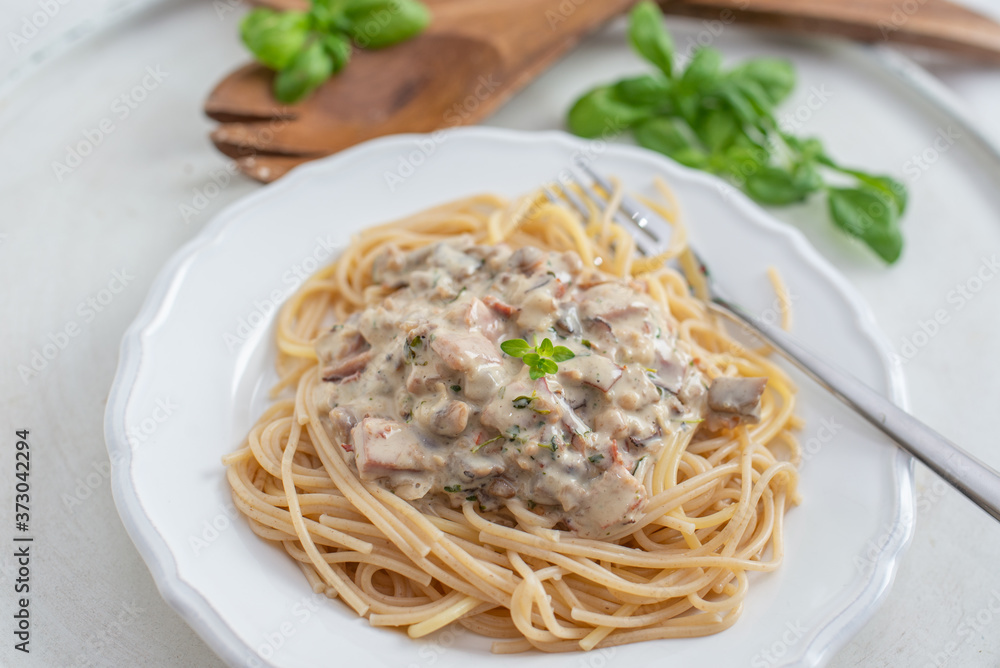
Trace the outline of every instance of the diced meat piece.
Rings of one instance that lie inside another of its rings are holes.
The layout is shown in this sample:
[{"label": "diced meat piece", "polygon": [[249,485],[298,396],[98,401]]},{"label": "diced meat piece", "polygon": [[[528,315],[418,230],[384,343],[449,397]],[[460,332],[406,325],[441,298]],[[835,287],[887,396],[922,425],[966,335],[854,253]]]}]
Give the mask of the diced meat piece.
[{"label": "diced meat piece", "polygon": [[472,276],[481,265],[481,260],[471,256],[451,243],[440,242],[434,246],[428,262],[442,269],[455,278],[462,278]]},{"label": "diced meat piece", "polygon": [[315,348],[318,357],[322,363],[340,360],[350,357],[368,348],[368,343],[364,338],[354,322],[350,322],[340,325],[316,339]]},{"label": "diced meat piece", "polygon": [[501,316],[505,318],[508,318],[518,310],[514,307],[490,295],[486,295],[482,300],[484,304]]},{"label": "diced meat piece", "polygon": [[504,465],[496,458],[478,455],[466,456],[464,453],[460,456],[455,458],[460,464],[463,478],[468,481],[478,480],[484,478],[500,474],[504,472]]},{"label": "diced meat piece", "polygon": [[767,378],[745,378],[719,377],[714,380],[708,391],[708,402],[709,412],[706,422],[706,427],[713,432],[723,428],[732,428],[742,423],[757,423],[760,418],[760,400],[767,382]]},{"label": "diced meat piece", "polygon": [[508,479],[504,477],[497,477],[486,488],[487,493],[499,498],[508,499],[513,498],[516,494],[516,489],[513,483]]},{"label": "diced meat piece", "polygon": [[530,331],[539,331],[548,329],[554,321],[557,308],[556,300],[547,288],[526,293],[520,303],[520,310],[517,317],[517,324],[523,329]]},{"label": "diced meat piece", "polygon": [[479,333],[467,333],[438,330],[430,344],[431,348],[449,368],[466,373],[474,371],[484,365],[501,364],[500,350],[494,343]]},{"label": "diced meat piece", "polygon": [[496,341],[502,330],[503,326],[503,321],[483,300],[473,299],[469,304],[466,311],[465,319],[465,323],[471,330],[476,329],[483,333],[486,337],[492,341]]},{"label": "diced meat piece", "polygon": [[439,435],[453,437],[460,435],[466,429],[470,412],[469,405],[461,401],[450,401],[443,407],[435,411],[429,422],[430,428]]},{"label": "diced meat piece", "polygon": [[613,334],[614,332],[610,323],[602,317],[598,316],[596,317],[589,317],[584,320],[584,322],[588,328],[592,331],[603,334]]},{"label": "diced meat piece", "polygon": [[534,247],[527,246],[518,249],[512,254],[509,260],[509,265],[515,269],[525,274],[530,274],[540,266],[545,256],[544,252]]},{"label": "diced meat piece", "polygon": [[332,361],[321,369],[322,377],[323,381],[334,382],[344,380],[360,374],[372,359],[372,351],[369,349],[346,358]]},{"label": "diced meat piece", "polygon": [[650,310],[649,304],[640,297],[636,292],[625,285],[617,282],[608,282],[591,287],[583,292],[579,297],[582,311],[585,317],[595,318],[599,317],[611,323],[636,316],[646,317]]},{"label": "diced meat piece", "polygon": [[551,424],[561,419],[560,406],[555,403],[554,397],[544,384],[515,381],[506,387],[503,397],[496,396],[485,405],[480,415],[480,419],[483,425],[497,430],[502,434],[507,433],[515,425],[520,432],[526,432],[534,427],[540,422]]},{"label": "diced meat piece", "polygon": [[357,424],[357,418],[353,411],[345,407],[336,407],[329,412],[329,416],[333,429],[335,440],[344,441],[349,439],[354,428]]},{"label": "diced meat piece", "polygon": [[549,383],[549,379],[546,377],[541,379],[541,385],[545,391],[538,393],[539,398],[545,403],[550,403],[554,405],[563,423],[571,434],[584,434],[591,431],[587,424],[581,420],[561,392],[553,392]]},{"label": "diced meat piece", "polygon": [[559,333],[565,336],[568,336],[581,330],[581,325],[579,319],[576,306],[569,306],[555,322],[555,326]]},{"label": "diced meat piece", "polygon": [[579,382],[599,389],[603,392],[608,392],[622,376],[624,368],[619,366],[609,359],[600,355],[591,355],[587,356],[579,355],[578,356],[561,364],[559,374],[561,380]]},{"label": "diced meat piece", "polygon": [[618,405],[633,415],[655,402],[659,399],[660,394],[646,369],[634,364],[629,364],[624,367],[622,376],[625,381],[615,389],[615,400]]},{"label": "diced meat piece", "polygon": [[351,430],[351,438],[355,453],[355,461],[361,478],[368,481],[391,476],[402,471],[414,472],[427,471],[429,464],[429,455],[416,433],[405,424],[395,421],[371,417],[366,417]]},{"label": "diced meat piece", "polygon": [[399,288],[408,284],[403,270],[406,266],[408,255],[394,245],[389,245],[385,252],[374,261],[372,273],[374,282],[390,288]]},{"label": "diced meat piece", "polygon": [[567,525],[581,537],[588,538],[601,538],[607,536],[628,525],[633,523],[646,498],[645,489],[622,465],[615,465],[607,470],[587,485],[587,493],[583,500],[566,519]]},{"label": "diced meat piece", "polygon": [[374,262],[373,273],[376,282],[392,289],[410,285],[417,271],[422,274],[429,275],[434,272],[424,270],[437,268],[454,277],[470,277],[480,265],[480,260],[465,253],[463,248],[456,247],[454,243],[440,243],[405,253],[392,246]]},{"label": "diced meat piece", "polygon": [[652,380],[655,385],[675,395],[679,392],[682,386],[685,372],[685,367],[678,361],[677,354],[664,339],[656,339],[654,344],[656,376]]}]

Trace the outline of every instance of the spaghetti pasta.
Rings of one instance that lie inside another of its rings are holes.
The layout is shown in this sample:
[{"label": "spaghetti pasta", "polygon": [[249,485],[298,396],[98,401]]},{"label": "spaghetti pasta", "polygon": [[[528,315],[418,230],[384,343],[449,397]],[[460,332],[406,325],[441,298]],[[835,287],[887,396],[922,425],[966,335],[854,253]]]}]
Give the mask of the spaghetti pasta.
[{"label": "spaghetti pasta", "polygon": [[[274,390],[276,401],[258,420],[239,449],[223,459],[235,503],[260,537],[279,544],[297,561],[314,591],[340,600],[375,626],[402,627],[415,639],[455,623],[494,640],[494,652],[585,650],[653,639],[700,636],[725,630],[738,619],[750,584],[749,572],[775,570],[784,556],[782,529],[785,509],[796,501],[798,447],[792,434],[795,388],[784,372],[763,356],[733,341],[690,290],[686,278],[666,263],[685,253],[685,237],[674,207],[658,209],[679,230],[669,251],[655,258],[637,257],[631,235],[595,209],[586,220],[536,194],[511,201],[492,196],[469,197],[358,234],[335,262],[311,277],[280,311],[277,334],[279,382]],[[324,331],[382,296],[369,288],[376,263],[390,245],[406,252],[458,236],[469,235],[475,243],[576,252],[584,266],[638,282],[676,325],[677,335],[707,378],[766,376],[759,422],[716,431],[691,429],[668,432],[656,461],[637,474],[649,498],[633,523],[605,539],[588,538],[559,529],[516,498],[500,509],[486,510],[471,498],[457,506],[430,498],[414,504],[371,480],[363,480],[328,430],[314,395],[322,380],[314,342]]]}]

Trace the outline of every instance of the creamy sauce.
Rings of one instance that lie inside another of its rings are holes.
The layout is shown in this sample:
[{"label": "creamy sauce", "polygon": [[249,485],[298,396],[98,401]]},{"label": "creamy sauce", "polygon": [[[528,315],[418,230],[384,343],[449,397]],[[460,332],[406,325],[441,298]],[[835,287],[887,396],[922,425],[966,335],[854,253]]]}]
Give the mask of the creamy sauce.
[{"label": "creamy sauce", "polygon": [[[330,411],[324,424],[363,480],[375,481],[407,500],[446,498],[456,507],[469,498],[489,512],[516,498],[537,513],[583,537],[604,537],[635,521],[648,497],[641,480],[660,455],[666,437],[677,431],[694,429],[706,417],[720,428],[753,419],[763,388],[739,383],[715,391],[678,340],[672,321],[638,281],[621,280],[584,266],[576,253],[547,253],[534,248],[485,247],[461,238],[406,253],[392,249],[376,262],[368,306],[315,342],[324,381],[317,390],[317,404]],[[499,344],[519,337],[532,346],[546,338],[571,350],[576,356],[558,364],[558,371],[533,381],[524,360],[506,355]]]}]

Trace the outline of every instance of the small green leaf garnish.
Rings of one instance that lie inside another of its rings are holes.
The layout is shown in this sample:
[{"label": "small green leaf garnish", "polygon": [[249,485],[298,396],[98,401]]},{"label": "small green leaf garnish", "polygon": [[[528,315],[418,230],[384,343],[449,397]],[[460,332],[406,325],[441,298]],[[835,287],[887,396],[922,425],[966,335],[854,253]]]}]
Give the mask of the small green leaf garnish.
[{"label": "small green leaf garnish", "polygon": [[504,435],[498,435],[494,437],[475,446],[472,450],[473,454],[477,452],[484,447],[489,444],[495,442],[504,438]]},{"label": "small green leaf garnish", "polygon": [[445,486],[443,489],[447,492],[452,493],[456,493],[461,491],[461,485],[453,485],[449,486]]},{"label": "small green leaf garnish", "polygon": [[598,454],[592,455],[588,458],[591,463],[596,463],[604,459],[604,455],[599,453]]},{"label": "small green leaf garnish", "polygon": [[462,388],[461,386],[456,384],[457,385],[451,385],[450,388],[453,392],[457,392],[455,393],[461,392]]},{"label": "small green leaf garnish", "polygon": [[532,380],[536,380],[548,375],[557,373],[559,369],[558,364],[574,358],[575,354],[568,348],[564,346],[555,346],[549,338],[545,338],[533,348],[524,339],[511,339],[500,343],[501,350],[512,357],[520,358],[529,368],[529,375]]},{"label": "small green leaf garnish", "polygon": [[406,348],[404,351],[404,363],[411,364],[415,362],[418,349],[422,347],[423,343],[423,336],[415,336],[409,342],[408,340]]}]

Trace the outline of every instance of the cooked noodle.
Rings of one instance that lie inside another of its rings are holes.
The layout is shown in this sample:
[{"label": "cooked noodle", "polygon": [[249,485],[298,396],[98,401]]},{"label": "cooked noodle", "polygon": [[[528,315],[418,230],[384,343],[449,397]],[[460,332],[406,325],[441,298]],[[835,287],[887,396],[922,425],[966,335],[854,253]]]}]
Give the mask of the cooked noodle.
[{"label": "cooked noodle", "polygon": [[[568,209],[536,195],[511,201],[488,195],[462,199],[358,234],[335,262],[310,278],[282,309],[278,324],[277,401],[260,417],[240,449],[224,458],[234,501],[259,536],[280,543],[301,568],[315,592],[339,598],[375,626],[406,627],[411,637],[420,637],[454,623],[495,640],[494,652],[585,650],[652,639],[703,636],[729,628],[741,614],[752,571],[773,571],[783,559],[782,516],[796,498],[798,447],[791,433],[795,390],[786,374],[765,358],[732,340],[689,289],[686,277],[666,264],[683,253],[686,237],[673,209],[658,208],[676,227],[671,249],[657,258],[639,258],[629,233],[595,210],[585,222]],[[650,497],[638,521],[609,540],[584,539],[549,527],[517,500],[497,513],[486,513],[469,500],[458,510],[443,502],[417,508],[374,482],[363,482],[325,430],[311,396],[320,379],[313,341],[332,325],[365,306],[374,260],[392,243],[404,252],[459,235],[469,235],[479,244],[577,251],[585,264],[617,276],[637,278],[677,324],[677,332],[708,379],[724,375],[768,377],[759,423],[715,433],[691,429],[670,434],[657,462],[641,478]]]}]

